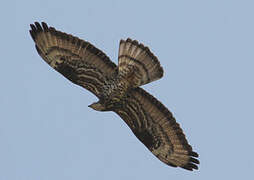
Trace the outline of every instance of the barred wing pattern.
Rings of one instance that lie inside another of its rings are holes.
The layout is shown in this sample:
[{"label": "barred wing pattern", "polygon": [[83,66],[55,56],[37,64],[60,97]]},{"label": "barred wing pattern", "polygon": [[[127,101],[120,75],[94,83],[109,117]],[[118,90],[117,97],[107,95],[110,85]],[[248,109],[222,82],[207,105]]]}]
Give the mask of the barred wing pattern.
[{"label": "barred wing pattern", "polygon": [[171,166],[176,167],[178,166],[188,170],[198,169],[197,164],[200,162],[194,157],[198,157],[198,154],[192,150],[192,147],[188,143],[182,130],[170,111],[154,97],[141,88],[136,88],[129,93],[123,104],[122,108],[115,109],[115,111],[128,125],[139,140],[158,158],[163,162]]},{"label": "barred wing pattern", "polygon": [[52,27],[48,27],[46,23],[42,23],[42,27],[37,21],[34,26],[32,23],[30,33],[35,43],[36,48],[40,56],[52,67],[74,83],[79,85],[87,89],[93,93],[98,97],[102,90],[102,86],[105,82],[105,78],[110,76],[113,73],[116,66],[103,52],[95,47],[90,43],[73,36],[56,30]]}]

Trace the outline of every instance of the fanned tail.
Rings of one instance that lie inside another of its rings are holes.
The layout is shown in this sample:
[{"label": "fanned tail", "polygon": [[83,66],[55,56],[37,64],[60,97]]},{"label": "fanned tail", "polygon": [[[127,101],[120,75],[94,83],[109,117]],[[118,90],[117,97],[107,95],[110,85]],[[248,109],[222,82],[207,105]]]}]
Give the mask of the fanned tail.
[{"label": "fanned tail", "polygon": [[120,75],[126,75],[131,82],[132,86],[133,87],[137,87],[143,85],[161,78],[163,75],[163,70],[156,56],[155,57],[151,51],[150,51],[148,47],[146,47],[142,44],[137,42],[136,40],[132,40],[128,38],[127,40],[121,40],[120,43],[119,51],[118,64],[118,70]]}]

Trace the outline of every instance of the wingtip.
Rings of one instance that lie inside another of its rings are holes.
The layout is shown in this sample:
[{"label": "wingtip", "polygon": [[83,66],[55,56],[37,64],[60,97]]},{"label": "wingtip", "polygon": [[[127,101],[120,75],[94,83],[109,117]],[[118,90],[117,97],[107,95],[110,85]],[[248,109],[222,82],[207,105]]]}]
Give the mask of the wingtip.
[{"label": "wingtip", "polygon": [[133,40],[132,39],[128,37],[126,40],[126,42],[132,42]]},{"label": "wingtip", "polygon": [[189,155],[195,157],[199,157],[198,153],[193,151],[189,153]]},{"label": "wingtip", "polygon": [[193,169],[198,170],[198,166],[196,164],[190,163],[189,162],[189,166]]},{"label": "wingtip", "polygon": [[199,155],[195,152],[192,152],[188,155],[192,156],[191,158],[190,156],[188,163],[185,165],[181,167],[187,170],[193,171],[193,169],[198,170],[198,166],[200,163],[201,162],[197,159],[193,157],[199,157],[197,156]]},{"label": "wingtip", "polygon": [[157,77],[162,78],[164,74],[164,70],[163,70],[162,66],[160,66],[159,71],[159,76]]},{"label": "wingtip", "polygon": [[41,24],[38,22],[36,21],[32,24],[30,24],[31,29],[34,31],[39,31],[48,30],[49,29],[47,23],[43,22],[41,22]]},{"label": "wingtip", "polygon": [[120,44],[124,43],[125,41],[126,40],[120,39]]},{"label": "wingtip", "polygon": [[31,29],[34,31],[36,31],[36,28],[34,24],[30,24]]},{"label": "wingtip", "polygon": [[199,160],[192,157],[190,158],[190,162],[192,162],[196,164],[200,164],[200,161]]},{"label": "wingtip", "polygon": [[182,168],[190,171],[197,170],[198,170],[198,166],[196,164],[192,163],[189,162],[189,163],[184,166],[182,166]]},{"label": "wingtip", "polygon": [[49,29],[47,24],[44,22],[41,23],[44,30],[48,30]]},{"label": "wingtip", "polygon": [[29,31],[31,36],[34,41],[36,37],[36,34],[43,31],[47,31],[49,30],[48,26],[45,22],[41,22],[41,25],[40,23],[36,21],[36,22],[33,23],[35,24],[30,24],[30,28],[31,28]]}]

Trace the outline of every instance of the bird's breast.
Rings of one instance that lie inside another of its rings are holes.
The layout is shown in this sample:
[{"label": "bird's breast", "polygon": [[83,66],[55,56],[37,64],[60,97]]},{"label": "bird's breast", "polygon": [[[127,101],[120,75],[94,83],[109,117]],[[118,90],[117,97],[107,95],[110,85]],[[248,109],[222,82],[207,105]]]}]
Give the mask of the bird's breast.
[{"label": "bird's breast", "polygon": [[128,82],[123,79],[120,79],[116,78],[118,79],[113,79],[106,82],[103,88],[103,94],[102,92],[103,99],[107,102],[113,103],[121,101],[124,96],[125,98],[126,93],[128,89]]}]

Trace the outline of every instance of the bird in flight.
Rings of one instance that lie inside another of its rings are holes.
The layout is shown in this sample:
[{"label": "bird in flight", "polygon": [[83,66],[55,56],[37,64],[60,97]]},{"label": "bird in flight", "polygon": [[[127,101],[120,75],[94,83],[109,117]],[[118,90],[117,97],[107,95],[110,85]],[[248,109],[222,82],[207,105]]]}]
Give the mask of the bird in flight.
[{"label": "bird in flight", "polygon": [[36,50],[45,62],[72,82],[88,90],[97,96],[99,101],[88,106],[97,111],[113,111],[121,117],[140,141],[159,159],[166,164],[173,167],[180,167],[189,170],[198,169],[199,160],[197,159],[198,155],[189,144],[182,130],[170,111],[158,100],[139,86],[141,86],[159,79],[163,76],[163,70],[156,56],[147,47],[135,40],[129,39],[120,41],[118,59],[118,66],[110,60],[108,56],[91,44],[72,35],[59,31],[43,22],[41,24],[37,22],[31,25],[30,34],[35,43]]}]

